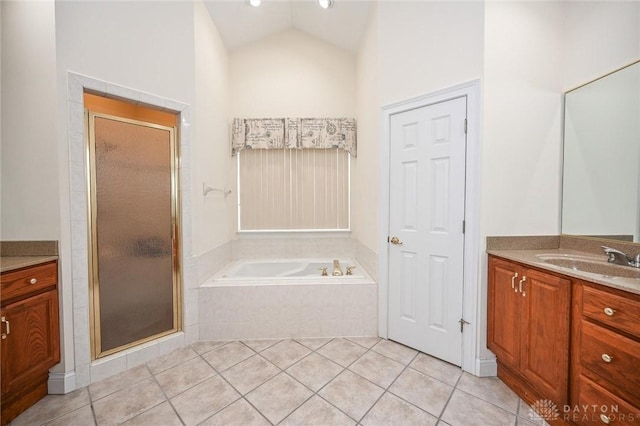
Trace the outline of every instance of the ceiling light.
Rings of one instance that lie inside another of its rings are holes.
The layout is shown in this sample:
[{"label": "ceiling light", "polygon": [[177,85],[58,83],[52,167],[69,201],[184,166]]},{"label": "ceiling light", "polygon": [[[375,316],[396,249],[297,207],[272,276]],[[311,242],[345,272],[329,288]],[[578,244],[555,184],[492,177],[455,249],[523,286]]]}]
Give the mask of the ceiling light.
[{"label": "ceiling light", "polygon": [[333,0],[318,0],[319,2],[320,7],[327,9],[333,6]]},{"label": "ceiling light", "polygon": [[261,0],[249,0],[249,4],[254,7],[256,7],[260,6],[261,2]]}]

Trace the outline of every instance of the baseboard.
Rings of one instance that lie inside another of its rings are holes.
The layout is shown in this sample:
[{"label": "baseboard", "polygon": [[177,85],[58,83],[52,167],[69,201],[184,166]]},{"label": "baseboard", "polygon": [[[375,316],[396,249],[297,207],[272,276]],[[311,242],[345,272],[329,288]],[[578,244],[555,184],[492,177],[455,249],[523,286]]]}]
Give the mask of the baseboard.
[{"label": "baseboard", "polygon": [[477,358],[476,361],[476,372],[479,377],[492,377],[497,376],[497,362],[496,358],[488,359],[481,359]]},{"label": "baseboard", "polygon": [[60,373],[54,372],[56,373],[49,373],[48,384],[48,394],[66,394],[76,389],[76,379],[75,372]]}]

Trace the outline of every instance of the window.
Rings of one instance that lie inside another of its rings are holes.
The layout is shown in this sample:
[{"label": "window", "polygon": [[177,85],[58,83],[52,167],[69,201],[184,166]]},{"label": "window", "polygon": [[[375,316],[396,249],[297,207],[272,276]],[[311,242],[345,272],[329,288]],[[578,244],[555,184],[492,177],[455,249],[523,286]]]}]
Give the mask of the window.
[{"label": "window", "polygon": [[350,230],[350,154],[342,149],[246,149],[238,153],[238,183],[239,205],[238,217],[239,231],[289,231]]}]

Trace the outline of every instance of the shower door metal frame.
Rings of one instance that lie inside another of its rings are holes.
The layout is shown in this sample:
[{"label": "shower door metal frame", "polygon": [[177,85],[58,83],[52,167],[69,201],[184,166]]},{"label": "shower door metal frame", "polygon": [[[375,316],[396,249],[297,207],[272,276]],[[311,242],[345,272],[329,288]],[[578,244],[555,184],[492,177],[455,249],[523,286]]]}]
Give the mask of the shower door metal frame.
[{"label": "shower door metal frame", "polygon": [[[179,193],[179,175],[178,171],[179,159],[178,128],[122,117],[115,115],[97,112],[85,108],[85,133],[86,149],[88,209],[88,220],[90,227],[88,234],[89,260],[89,307],[91,360],[95,360],[171,334],[182,330],[182,300],[180,230],[181,217]],[[172,253],[173,307],[173,325],[172,329],[102,352],[101,343],[99,274],[97,238],[96,152],[95,145],[95,118],[102,118],[168,131],[170,136],[171,166],[171,191]]]}]

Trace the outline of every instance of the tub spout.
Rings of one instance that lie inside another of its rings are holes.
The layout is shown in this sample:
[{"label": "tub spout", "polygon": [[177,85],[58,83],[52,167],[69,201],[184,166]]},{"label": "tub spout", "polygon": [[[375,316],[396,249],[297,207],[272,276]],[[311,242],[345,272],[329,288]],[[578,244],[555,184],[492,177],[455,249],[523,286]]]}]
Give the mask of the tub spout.
[{"label": "tub spout", "polygon": [[333,270],[332,275],[335,276],[342,276],[343,274],[340,264],[339,260],[335,259],[333,261]]}]

